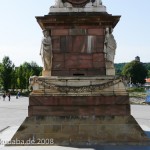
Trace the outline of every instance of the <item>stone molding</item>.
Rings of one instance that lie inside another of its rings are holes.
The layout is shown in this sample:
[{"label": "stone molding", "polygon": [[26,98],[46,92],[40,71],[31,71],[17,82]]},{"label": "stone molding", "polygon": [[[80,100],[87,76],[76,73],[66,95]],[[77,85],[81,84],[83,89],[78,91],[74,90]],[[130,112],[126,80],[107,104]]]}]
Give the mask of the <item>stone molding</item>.
[{"label": "stone molding", "polygon": [[80,77],[76,78],[77,77],[64,78],[66,77],[56,78],[47,78],[34,76],[30,78],[30,86],[32,86],[33,90],[31,94],[32,95],[37,94],[41,94],[60,95],[70,95],[75,96],[88,95],[86,96],[93,95],[98,95],[105,94],[109,95],[110,94],[112,95],[117,94],[126,95],[127,93],[125,89],[124,85],[121,78],[107,77],[101,78],[95,77],[95,79],[92,77],[88,77],[84,78]]}]

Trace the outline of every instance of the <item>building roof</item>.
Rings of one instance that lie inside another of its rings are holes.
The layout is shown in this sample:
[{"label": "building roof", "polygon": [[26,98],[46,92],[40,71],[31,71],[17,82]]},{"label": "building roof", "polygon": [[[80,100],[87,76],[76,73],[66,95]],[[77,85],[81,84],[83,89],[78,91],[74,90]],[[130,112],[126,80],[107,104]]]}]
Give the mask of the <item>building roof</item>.
[{"label": "building roof", "polygon": [[146,83],[150,83],[150,78],[146,78],[145,81],[146,79]]}]

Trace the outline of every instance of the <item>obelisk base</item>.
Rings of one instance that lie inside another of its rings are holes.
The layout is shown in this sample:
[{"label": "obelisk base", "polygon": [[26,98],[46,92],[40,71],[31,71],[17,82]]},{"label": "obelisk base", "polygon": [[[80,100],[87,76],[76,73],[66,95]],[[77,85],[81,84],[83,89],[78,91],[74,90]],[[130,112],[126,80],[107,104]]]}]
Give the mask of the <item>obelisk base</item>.
[{"label": "obelisk base", "polygon": [[27,117],[16,133],[12,139],[13,140],[17,139],[23,142],[24,140],[24,143],[18,145],[46,145],[44,146],[55,145],[67,146],[76,145],[94,145],[100,145],[105,144],[109,145],[113,144],[118,145],[122,144],[131,145],[146,145],[150,144],[150,139],[146,136],[144,132],[132,116],[115,116],[83,117],[56,117],[44,116],[38,117]]}]

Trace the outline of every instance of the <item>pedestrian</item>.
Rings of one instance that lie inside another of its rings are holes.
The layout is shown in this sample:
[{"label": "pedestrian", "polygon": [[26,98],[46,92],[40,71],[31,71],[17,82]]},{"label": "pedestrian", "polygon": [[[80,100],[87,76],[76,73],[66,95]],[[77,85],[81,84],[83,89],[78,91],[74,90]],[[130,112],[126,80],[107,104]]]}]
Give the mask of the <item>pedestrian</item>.
[{"label": "pedestrian", "polygon": [[16,99],[18,99],[18,92],[16,95]]},{"label": "pedestrian", "polygon": [[18,90],[18,97],[20,97],[20,92]]},{"label": "pedestrian", "polygon": [[10,93],[8,93],[8,98],[10,102]]},{"label": "pedestrian", "polygon": [[20,92],[18,90],[16,97],[17,100],[19,96],[20,98]]},{"label": "pedestrian", "polygon": [[3,97],[3,101],[5,101],[6,94],[4,92]]}]

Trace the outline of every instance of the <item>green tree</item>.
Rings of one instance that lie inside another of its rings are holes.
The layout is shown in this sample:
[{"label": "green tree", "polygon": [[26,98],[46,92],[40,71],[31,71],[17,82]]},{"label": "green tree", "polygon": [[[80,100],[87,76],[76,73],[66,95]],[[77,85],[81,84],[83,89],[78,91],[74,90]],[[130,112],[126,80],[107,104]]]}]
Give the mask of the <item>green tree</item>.
[{"label": "green tree", "polygon": [[16,75],[16,71],[17,70],[13,69],[12,73],[12,77],[11,80],[12,78],[11,83],[11,88],[14,92],[14,88],[15,90],[17,87]]},{"label": "green tree", "polygon": [[148,70],[148,76],[146,77],[150,78],[150,70]]},{"label": "green tree", "polygon": [[17,66],[15,73],[16,71],[16,76],[17,88],[22,90],[23,89],[28,89],[29,85],[29,80],[30,76],[37,75],[35,76],[39,76],[41,74],[42,68],[38,66],[35,62],[27,63],[29,62],[24,62],[23,64],[18,67]]},{"label": "green tree", "polygon": [[4,90],[7,91],[9,91],[7,90],[11,88],[12,77],[12,74],[14,70],[14,65],[11,60],[10,60],[8,56],[5,56],[2,61],[0,68],[1,82],[2,85]]},{"label": "green tree", "polygon": [[19,89],[22,89],[20,90],[25,89],[25,71],[22,65],[18,68],[17,69],[17,76],[18,74],[17,82]]},{"label": "green tree", "polygon": [[116,75],[121,75],[123,68],[124,67],[126,63],[116,63],[115,65]]},{"label": "green tree", "polygon": [[2,63],[0,63],[0,91],[2,88],[2,80],[1,73],[2,67]]},{"label": "green tree", "polygon": [[126,64],[123,69],[122,74],[128,78],[128,80],[132,81],[130,82],[136,85],[140,83],[140,84],[144,84],[145,83],[145,79],[147,76],[148,71],[147,70],[143,64],[144,63],[139,62],[141,61],[133,60],[135,61],[131,61],[131,62]]}]

